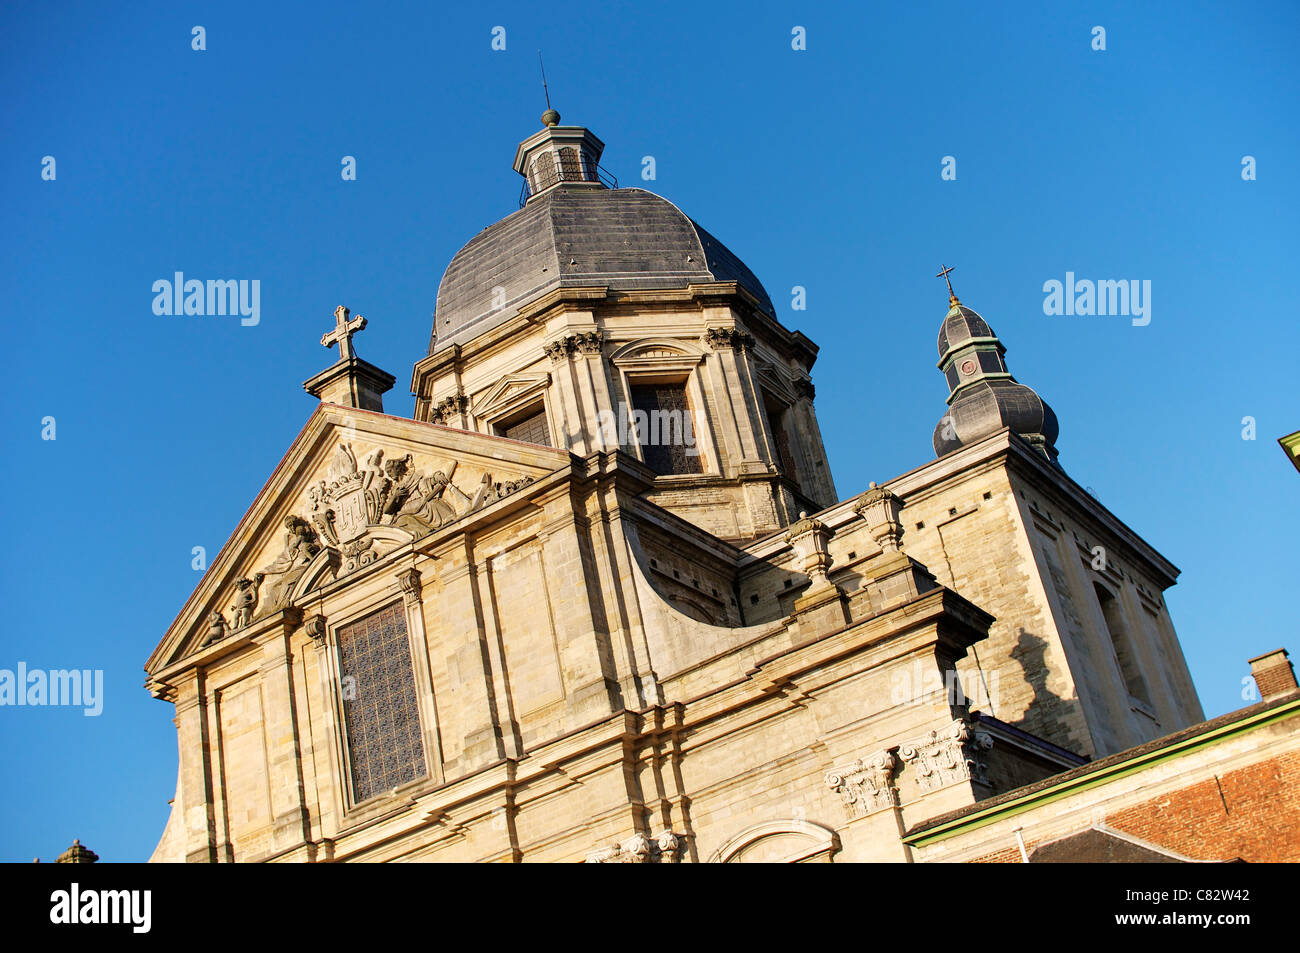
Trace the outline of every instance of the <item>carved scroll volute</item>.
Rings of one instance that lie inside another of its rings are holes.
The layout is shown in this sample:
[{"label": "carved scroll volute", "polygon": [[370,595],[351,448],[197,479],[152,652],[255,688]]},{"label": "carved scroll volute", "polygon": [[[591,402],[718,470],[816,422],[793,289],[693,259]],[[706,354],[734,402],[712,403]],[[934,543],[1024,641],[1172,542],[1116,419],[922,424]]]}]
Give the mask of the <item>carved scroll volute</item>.
[{"label": "carved scroll volute", "polygon": [[324,648],[326,644],[327,632],[328,627],[326,617],[318,613],[305,620],[304,627],[307,632],[311,637],[318,648]]},{"label": "carved scroll volute", "polygon": [[898,804],[897,792],[892,783],[898,766],[893,751],[885,750],[873,755],[835,768],[826,775],[826,784],[842,798],[848,818],[862,817]]},{"label": "carved scroll volute", "polygon": [[421,574],[418,570],[411,568],[399,574],[397,578],[404,598],[405,603],[408,608],[415,608],[420,605],[422,588]]}]

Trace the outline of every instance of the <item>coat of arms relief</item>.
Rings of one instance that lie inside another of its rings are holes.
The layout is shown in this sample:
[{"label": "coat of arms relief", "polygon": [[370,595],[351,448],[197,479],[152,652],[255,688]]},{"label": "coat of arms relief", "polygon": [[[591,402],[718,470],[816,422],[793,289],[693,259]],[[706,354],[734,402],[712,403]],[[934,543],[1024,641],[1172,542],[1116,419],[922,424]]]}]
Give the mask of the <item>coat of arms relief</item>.
[{"label": "coat of arms relief", "polygon": [[360,465],[352,444],[339,444],[330,460],[325,477],[306,490],[307,518],[294,514],[285,517],[280,555],[251,576],[236,580],[229,611],[233,614],[229,624],[221,611],[211,612],[204,646],[248,625],[253,620],[288,607],[300,580],[323,558],[336,579],[372,563],[388,550],[411,538],[421,538],[534,482],[532,476],[499,483],[486,471],[470,495],[453,482],[459,463],[453,460],[445,468],[428,471],[416,468],[411,454],[388,456],[382,448],[371,452]]}]

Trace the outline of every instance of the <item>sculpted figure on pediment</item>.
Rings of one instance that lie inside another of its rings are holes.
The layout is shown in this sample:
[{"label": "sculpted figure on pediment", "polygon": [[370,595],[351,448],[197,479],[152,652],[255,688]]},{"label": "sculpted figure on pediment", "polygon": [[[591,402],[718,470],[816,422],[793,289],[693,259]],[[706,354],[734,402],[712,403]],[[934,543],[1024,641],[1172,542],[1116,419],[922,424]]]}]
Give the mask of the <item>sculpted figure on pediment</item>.
[{"label": "sculpted figure on pediment", "polygon": [[241,629],[252,621],[259,600],[259,587],[264,578],[261,573],[256,573],[252,579],[246,577],[238,579],[235,584],[234,603],[229,607],[233,614],[231,629]]},{"label": "sculpted figure on pediment", "polygon": [[427,475],[420,471],[406,471],[393,497],[400,502],[395,513],[392,525],[410,532],[417,537],[425,535],[457,519],[460,514],[447,498],[448,492],[466,509],[472,501],[450,481],[458,465],[454,462],[446,472],[439,470]]},{"label": "sculpted figure on pediment", "polygon": [[266,581],[266,588],[263,594],[262,614],[277,611],[287,605],[294,586],[302,576],[320,548],[316,533],[304,519],[293,514],[285,519],[284,549],[273,562],[262,569],[258,575]]}]

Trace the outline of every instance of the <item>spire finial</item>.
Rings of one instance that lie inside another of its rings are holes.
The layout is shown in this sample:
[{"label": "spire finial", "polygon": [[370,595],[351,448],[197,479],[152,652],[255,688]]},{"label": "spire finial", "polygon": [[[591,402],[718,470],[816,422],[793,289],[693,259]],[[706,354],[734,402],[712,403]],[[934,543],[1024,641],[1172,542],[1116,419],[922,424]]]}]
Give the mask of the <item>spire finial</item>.
[{"label": "spire finial", "polygon": [[941,265],[941,270],[935,277],[945,279],[949,293],[950,306],[957,306],[960,302],[953,290],[950,279],[948,277],[955,269],[952,267]]},{"label": "spire finial", "polygon": [[541,118],[544,126],[549,127],[558,125],[560,118],[560,114],[555,110],[551,106],[541,50],[539,49],[538,53],[539,57],[539,65],[541,72],[543,82],[544,94],[546,100],[547,108]]}]

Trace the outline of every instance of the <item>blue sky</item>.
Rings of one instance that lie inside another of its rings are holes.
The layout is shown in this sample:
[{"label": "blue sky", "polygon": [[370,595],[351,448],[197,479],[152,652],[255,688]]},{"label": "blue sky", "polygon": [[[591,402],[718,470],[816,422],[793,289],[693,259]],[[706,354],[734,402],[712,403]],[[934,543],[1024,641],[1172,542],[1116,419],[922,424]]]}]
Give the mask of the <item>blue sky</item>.
[{"label": "blue sky", "polygon": [[[53,708],[0,708],[0,860],[52,859],[77,836],[107,860],[145,860],[162,832],[177,770],[172,708],[144,692],[142,664],[196,584],[192,547],[215,555],[313,408],[300,383],[333,360],[317,343],[341,302],[370,319],[358,352],[399,377],[386,409],[410,415],[409,368],[426,350],[438,279],[457,248],[517,206],[514,145],[539,127],[538,47],[545,51],[552,99],[567,123],[587,125],[607,143],[603,164],[621,180],[666,195],[738,253],[765,283],[783,321],[824,345],[814,370],[818,414],[841,497],[925,463],[946,393],[934,345],[947,297],[936,268],[953,263],[955,289],[1004,339],[1012,372],[1050,401],[1061,421],[1061,464],[1183,571],[1167,599],[1208,716],[1239,707],[1247,658],[1282,644],[1300,650],[1294,623],[1299,478],[1274,441],[1300,427],[1295,368],[1300,8],[1290,3],[617,4],[561,10],[552,4],[320,4],[27,4],[0,12],[4,150],[0,150],[0,294],[6,313],[2,493],[6,625],[0,667],[103,669],[103,715]],[[192,277],[260,279],[261,319],[154,315],[152,283],[180,270]],[[1066,275],[1152,281],[1151,321],[1043,314],[1043,282]],[[341,180],[342,156],[356,156],[357,180]],[[807,310],[791,311],[793,286],[807,288]],[[206,27],[206,51],[191,50],[192,26]],[[506,51],[491,50],[492,27],[506,27]],[[640,180],[645,155],[655,156],[657,180]],[[806,51],[791,50],[793,27],[806,28]],[[939,177],[945,155],[956,158],[957,179]],[[1240,176],[1245,155],[1256,157],[1257,180]],[[1091,49],[1095,25],[1106,28],[1106,51]],[[57,440],[41,440],[44,417],[55,417]],[[1245,416],[1256,419],[1257,439],[1241,438]],[[56,160],[54,181],[41,179],[44,156]]]}]

